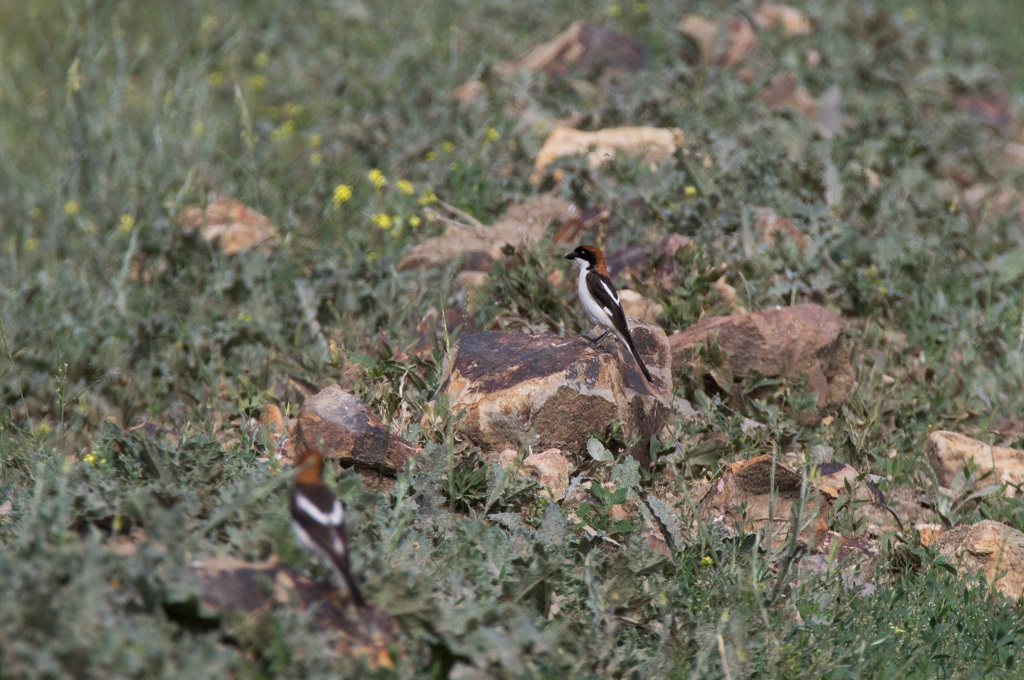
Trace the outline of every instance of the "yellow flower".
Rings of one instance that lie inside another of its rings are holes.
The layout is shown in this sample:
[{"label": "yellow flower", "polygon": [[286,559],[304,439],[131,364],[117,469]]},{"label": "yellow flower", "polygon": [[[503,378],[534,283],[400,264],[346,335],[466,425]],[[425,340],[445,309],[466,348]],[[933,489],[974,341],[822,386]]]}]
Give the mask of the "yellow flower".
[{"label": "yellow flower", "polygon": [[207,14],[203,16],[201,24],[201,31],[206,34],[213,33],[219,26],[219,21],[215,15]]},{"label": "yellow flower", "polygon": [[264,68],[269,62],[269,56],[266,52],[260,51],[253,59],[253,64],[255,68],[260,69]]},{"label": "yellow flower", "polygon": [[411,195],[415,193],[413,185],[409,182],[405,180],[399,180],[396,185],[397,189],[404,195]]},{"label": "yellow flower", "polygon": [[118,236],[124,237],[131,233],[135,225],[135,218],[131,215],[126,213],[121,215],[118,222],[117,231]]},{"label": "yellow flower", "polygon": [[692,185],[687,185],[684,191],[686,196],[690,197],[695,196],[697,192],[695,187]]},{"label": "yellow flower", "polygon": [[352,190],[350,186],[343,184],[339,184],[334,189],[332,197],[332,203],[338,208],[352,198]]},{"label": "yellow flower", "polygon": [[500,139],[500,134],[496,129],[492,127],[488,127],[485,131],[484,136],[484,140],[489,143],[494,142]]},{"label": "yellow flower", "polygon": [[432,161],[436,159],[436,153],[433,151],[428,151],[425,155],[425,160],[430,161]]},{"label": "yellow flower", "polygon": [[701,559],[700,564],[703,567],[707,567],[712,565],[712,559],[711,557],[706,555]]},{"label": "yellow flower", "polygon": [[309,162],[311,166],[317,167],[322,164],[322,154],[319,152],[312,152],[309,157]]},{"label": "yellow flower", "polygon": [[278,127],[271,131],[270,138],[272,142],[281,142],[291,137],[294,132],[295,124],[292,119],[287,120]]},{"label": "yellow flower", "polygon": [[606,12],[607,16],[613,18],[618,17],[621,13],[621,8],[617,5],[612,5],[607,8]]},{"label": "yellow flower", "polygon": [[311,148],[319,148],[322,143],[322,138],[320,134],[315,133],[310,135],[308,139],[308,143]]},{"label": "yellow flower", "polygon": [[83,461],[90,465],[94,465],[96,462],[96,457],[95,452],[90,452],[83,457]]},{"label": "yellow flower", "polygon": [[417,202],[422,206],[430,205],[438,200],[436,195],[430,188],[426,188],[422,190]]},{"label": "yellow flower", "polygon": [[224,80],[224,74],[219,71],[214,71],[208,74],[207,80],[208,84],[212,87],[217,87],[223,84]]},{"label": "yellow flower", "polygon": [[38,219],[42,216],[43,212],[41,208],[37,206],[30,209],[29,214],[30,218],[34,220]]},{"label": "yellow flower", "polygon": [[446,140],[440,145],[440,149],[442,153],[448,154],[454,151],[455,146],[453,142]]},{"label": "yellow flower", "polygon": [[371,221],[379,228],[383,230],[392,227],[392,221],[391,217],[384,213],[378,213],[371,216]]},{"label": "yellow flower", "polygon": [[204,129],[204,123],[201,121],[196,121],[193,125],[191,130],[192,136],[197,138],[202,136]]},{"label": "yellow flower", "polygon": [[238,312],[236,316],[237,321],[244,323],[248,323],[248,322],[252,321],[253,317],[246,313],[242,312]]},{"label": "yellow flower", "polygon": [[34,237],[28,237],[24,242],[24,248],[26,252],[35,252],[38,248],[40,243],[38,239]]},{"label": "yellow flower", "polygon": [[299,116],[302,112],[302,106],[297,104],[293,102],[288,102],[283,106],[284,113],[286,117],[293,118]]},{"label": "yellow flower", "polygon": [[368,178],[371,183],[376,189],[380,189],[386,185],[387,181],[385,176],[381,170],[374,168],[368,174]]},{"label": "yellow flower", "polygon": [[421,218],[417,215],[412,215],[409,219],[409,225],[414,228],[420,226],[421,222]]},{"label": "yellow flower", "polygon": [[65,203],[63,208],[64,214],[68,216],[72,216],[78,214],[80,210],[80,206],[75,200],[70,200]]},{"label": "yellow flower", "polygon": [[37,432],[40,437],[46,437],[49,432],[51,428],[46,424],[42,424],[37,428]]},{"label": "yellow flower", "polygon": [[249,87],[254,91],[259,91],[263,89],[267,86],[267,78],[261,74],[254,74],[249,77],[248,80]]}]

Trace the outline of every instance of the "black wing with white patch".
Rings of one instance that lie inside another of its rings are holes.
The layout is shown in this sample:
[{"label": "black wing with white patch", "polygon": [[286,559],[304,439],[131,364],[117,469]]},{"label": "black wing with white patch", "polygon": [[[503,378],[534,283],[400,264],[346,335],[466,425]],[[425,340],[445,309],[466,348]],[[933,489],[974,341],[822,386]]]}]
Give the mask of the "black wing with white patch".
[{"label": "black wing with white patch", "polygon": [[619,338],[625,343],[648,382],[653,382],[651,375],[642,360],[635,346],[622,308],[614,285],[610,279],[591,270],[586,276],[586,282],[588,291],[608,315],[612,322]]},{"label": "black wing with white patch", "polygon": [[316,485],[296,483],[293,489],[290,506],[293,526],[301,542],[312,544],[307,546],[319,553],[330,561],[346,581],[354,602],[362,607],[365,601],[350,572],[347,532],[345,526],[345,514],[342,505],[329,488],[322,484]]},{"label": "black wing with white patch", "polygon": [[593,297],[609,316],[618,332],[628,336],[628,328],[617,292],[611,280],[591,270],[586,276],[586,282],[588,290]]}]

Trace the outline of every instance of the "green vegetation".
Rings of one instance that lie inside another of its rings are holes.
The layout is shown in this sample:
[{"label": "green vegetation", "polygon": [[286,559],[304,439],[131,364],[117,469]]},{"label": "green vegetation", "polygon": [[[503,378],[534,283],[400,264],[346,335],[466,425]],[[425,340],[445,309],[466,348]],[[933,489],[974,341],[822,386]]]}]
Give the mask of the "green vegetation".
[{"label": "green vegetation", "polygon": [[[327,578],[328,571],[296,548],[287,528],[287,474],[253,421],[268,402],[295,413],[308,386],[340,382],[426,448],[389,491],[373,489],[351,470],[327,477],[351,509],[355,569],[369,597],[395,615],[402,630],[396,668],[380,677],[1013,677],[1023,634],[1019,610],[910,540],[883,543],[872,597],[855,597],[838,574],[814,575],[792,569],[795,545],[769,551],[744,540],[724,541],[682,500],[701,475],[716,476],[728,462],[771,450],[819,451],[897,486],[938,494],[920,452],[928,431],[945,427],[990,441],[996,424],[1024,445],[1024,257],[1020,223],[1012,212],[981,216],[948,194],[943,180],[1020,190],[1024,172],[1000,165],[1001,133],[953,103],[960,96],[1000,92],[1007,72],[1011,98],[1022,93],[1020,23],[946,3],[807,2],[816,30],[806,37],[761,31],[757,51],[737,68],[697,66],[676,27],[685,10],[718,19],[749,8],[738,2],[553,3],[412,1],[399,3],[231,1],[180,3],[41,0],[0,4],[0,675],[4,677],[359,677],[361,661],[333,657],[307,615],[279,606],[265,635],[242,635],[183,616],[198,593],[187,562],[198,555],[273,556]],[[527,181],[548,122],[575,116],[586,130],[625,124],[680,127],[692,156],[651,169],[623,157],[597,172],[563,159],[564,180],[543,185],[584,204],[607,206],[612,216],[594,237],[608,251],[678,233],[692,238],[667,289],[649,273],[636,286],[662,303],[669,332],[724,309],[711,284],[721,263],[747,308],[819,301],[846,317],[857,383],[848,404],[821,426],[799,426],[782,407],[802,397],[785,391],[750,408],[767,427],[744,434],[739,417],[682,375],[679,387],[699,408],[696,420],[671,419],[651,470],[637,470],[631,459],[586,461],[580,473],[598,489],[584,507],[563,507],[501,472],[458,436],[457,419],[427,400],[437,385],[445,336],[426,360],[407,357],[427,309],[464,306],[481,326],[576,333],[587,326],[571,285],[546,280],[562,263],[550,243],[506,257],[477,298],[453,284],[457,262],[442,270],[396,271],[409,246],[442,231],[423,208],[438,198],[486,223],[537,189]],[[649,61],[637,74],[604,82],[521,73],[503,84],[489,67],[553,36],[579,18],[606,23],[645,44]],[[276,248],[231,257],[176,226],[179,210],[215,196],[232,196],[264,214],[283,231]],[[786,68],[816,97],[833,85],[840,89],[845,131],[828,139],[797,112],[769,113],[756,95]],[[1024,528],[1021,501],[990,495],[943,507],[948,524],[991,518]],[[750,211],[769,205],[811,238],[806,251],[751,238]],[[669,535],[670,555],[650,549],[637,515],[617,521],[609,509],[623,499]],[[469,77],[483,81],[482,99],[463,106],[450,93]],[[857,518],[836,512],[835,528],[858,528]],[[979,29],[992,30],[993,53],[980,49]],[[988,4],[1021,15],[1014,1]]]}]

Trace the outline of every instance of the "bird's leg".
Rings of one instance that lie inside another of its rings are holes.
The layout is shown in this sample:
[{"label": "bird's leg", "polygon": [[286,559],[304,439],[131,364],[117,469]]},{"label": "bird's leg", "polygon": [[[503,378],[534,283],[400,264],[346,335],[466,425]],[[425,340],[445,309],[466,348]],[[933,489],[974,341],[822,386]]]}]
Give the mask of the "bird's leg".
[{"label": "bird's leg", "polygon": [[582,336],[588,343],[595,347],[599,347],[601,342],[612,332],[610,329],[595,338],[590,338],[585,332]]}]

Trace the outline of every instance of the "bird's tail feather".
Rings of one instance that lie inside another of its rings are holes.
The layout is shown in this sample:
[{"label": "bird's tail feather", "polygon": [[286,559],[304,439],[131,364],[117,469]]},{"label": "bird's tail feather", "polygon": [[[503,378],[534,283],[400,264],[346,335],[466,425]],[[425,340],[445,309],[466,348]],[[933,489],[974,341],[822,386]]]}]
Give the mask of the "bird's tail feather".
[{"label": "bird's tail feather", "polygon": [[641,371],[648,382],[653,383],[652,377],[640,356],[638,350],[637,350],[630,334],[625,335],[615,332],[616,336],[627,346]]}]

